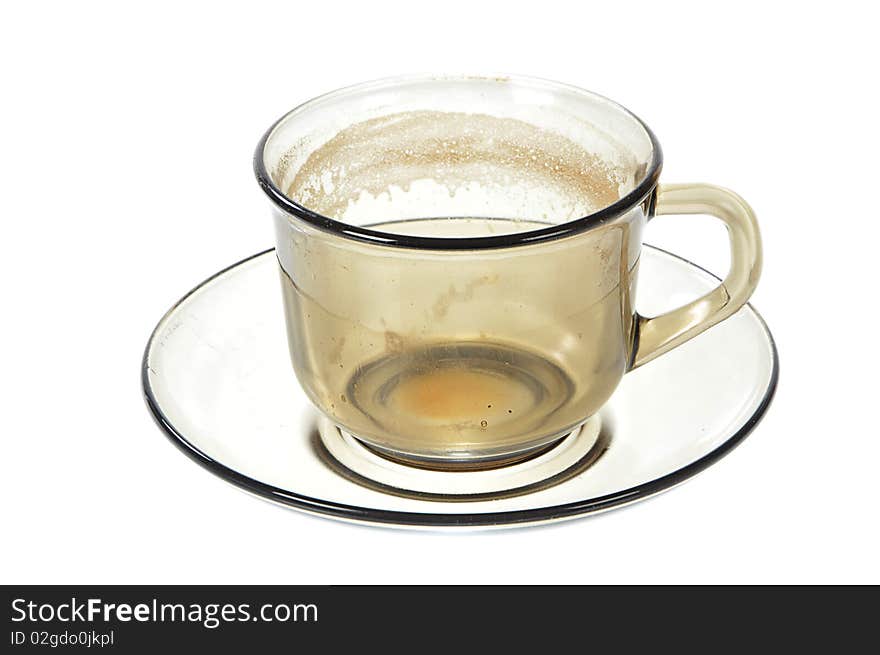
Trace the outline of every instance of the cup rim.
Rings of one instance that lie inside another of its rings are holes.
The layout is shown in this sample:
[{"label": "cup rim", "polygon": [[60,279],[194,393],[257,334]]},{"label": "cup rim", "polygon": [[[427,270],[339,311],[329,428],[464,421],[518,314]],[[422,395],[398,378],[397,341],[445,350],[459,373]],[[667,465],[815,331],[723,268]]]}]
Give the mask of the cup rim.
[{"label": "cup rim", "polygon": [[[511,75],[433,75],[418,74],[388,77],[351,85],[314,97],[288,111],[272,124],[259,140],[255,152],[253,163],[254,172],[260,187],[277,208],[317,229],[350,239],[375,245],[425,250],[476,250],[513,247],[540,243],[574,235],[608,222],[645,200],[657,185],[663,160],[660,144],[655,135],[645,122],[624,106],[602,95],[568,84],[531,76]],[[273,181],[266,167],[264,157],[266,145],[278,126],[295,114],[318,102],[340,95],[404,82],[468,80],[523,83],[570,91],[607,103],[632,119],[644,130],[651,144],[651,154],[644,177],[631,191],[608,206],[579,218],[543,228],[508,234],[476,237],[438,237],[389,233],[368,227],[352,225],[314,212],[283,193]]]}]

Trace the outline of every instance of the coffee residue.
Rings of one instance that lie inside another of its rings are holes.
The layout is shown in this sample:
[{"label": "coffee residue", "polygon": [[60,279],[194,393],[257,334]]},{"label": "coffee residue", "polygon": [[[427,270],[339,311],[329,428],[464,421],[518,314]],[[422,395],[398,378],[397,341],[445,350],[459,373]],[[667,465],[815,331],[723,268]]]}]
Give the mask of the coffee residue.
[{"label": "coffee residue", "polygon": [[[347,208],[365,193],[375,197],[395,186],[407,191],[416,180],[430,180],[446,188],[451,195],[468,185],[478,184],[488,188],[550,189],[565,200],[564,216],[551,217],[558,220],[584,215],[617,201],[623,187],[631,182],[631,173],[625,167],[613,165],[562,135],[516,119],[455,112],[412,111],[373,118],[345,128],[309,155],[285,190],[288,196],[315,212],[337,219],[342,218]],[[276,182],[285,176],[287,166],[296,158],[289,152],[275,172]]]}]

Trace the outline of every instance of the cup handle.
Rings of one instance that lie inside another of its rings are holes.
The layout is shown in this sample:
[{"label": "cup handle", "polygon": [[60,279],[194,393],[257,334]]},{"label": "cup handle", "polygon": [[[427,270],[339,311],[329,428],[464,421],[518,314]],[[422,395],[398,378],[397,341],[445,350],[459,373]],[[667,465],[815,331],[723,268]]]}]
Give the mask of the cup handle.
[{"label": "cup handle", "polygon": [[701,297],[679,308],[656,317],[637,316],[637,340],[631,371],[678,346],[732,315],[746,303],[756,287],[762,267],[762,250],[759,230],[754,212],[741,197],[728,189],[706,184],[668,184],[658,186],[655,215],[684,214],[704,214],[716,217],[724,222],[729,234],[731,252],[730,271],[719,286]]}]

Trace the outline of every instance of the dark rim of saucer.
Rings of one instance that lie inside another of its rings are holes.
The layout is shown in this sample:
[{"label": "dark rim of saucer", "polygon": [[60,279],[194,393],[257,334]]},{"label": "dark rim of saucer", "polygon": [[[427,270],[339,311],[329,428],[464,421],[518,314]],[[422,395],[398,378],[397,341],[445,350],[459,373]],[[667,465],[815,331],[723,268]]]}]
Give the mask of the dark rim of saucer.
[{"label": "dark rim of saucer", "polygon": [[[688,465],[661,477],[627,489],[603,496],[555,506],[500,512],[452,514],[404,512],[361,507],[324,500],[285,490],[248,477],[226,466],[203,452],[173,425],[160,408],[149,379],[149,357],[159,328],[168,316],[207,284],[245,263],[274,251],[270,248],[242,260],[216,273],[195,287],[169,309],[154,329],[145,348],[141,369],[141,380],[146,403],[155,421],[171,441],[189,457],[219,477],[257,496],[307,512],[354,521],[384,524],[432,527],[479,527],[536,523],[590,514],[620,506],[649,497],[686,481],[725,456],[741,443],[762,419],[775,394],[779,375],[778,353],[774,339],[761,315],[747,304],[763,327],[771,348],[772,358],[771,377],[761,402],[743,426],[714,450]],[[698,265],[662,249],[649,246],[686,263],[718,279],[715,275]]]},{"label": "dark rim of saucer", "polygon": [[403,76],[377,80],[340,89],[312,99],[296,107],[277,120],[264,134],[258,143],[253,160],[254,171],[259,185],[276,207],[290,216],[295,217],[318,229],[352,239],[377,245],[424,250],[475,250],[503,248],[534,244],[574,235],[615,219],[647,200],[649,216],[653,209],[650,198],[655,190],[662,166],[662,152],[659,141],[644,121],[623,106],[603,96],[571,85],[525,76],[507,76],[506,81],[545,85],[576,92],[605,102],[630,118],[643,129],[651,143],[651,154],[643,177],[634,189],[607,207],[580,218],[544,228],[511,234],[467,238],[433,237],[396,234],[348,224],[314,212],[285,195],[274,182],[265,165],[264,154],[266,145],[277,127],[289,117],[316,102],[338,94],[364,90],[390,83],[400,82],[454,79],[466,79],[470,77],[416,76]]}]

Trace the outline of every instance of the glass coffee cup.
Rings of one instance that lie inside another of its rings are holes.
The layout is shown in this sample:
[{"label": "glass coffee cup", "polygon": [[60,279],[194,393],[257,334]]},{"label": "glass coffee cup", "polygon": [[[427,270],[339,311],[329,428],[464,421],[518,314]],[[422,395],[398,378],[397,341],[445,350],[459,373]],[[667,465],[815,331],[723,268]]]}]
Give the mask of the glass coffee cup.
[{"label": "glass coffee cup", "polygon": [[[702,184],[658,185],[663,155],[650,129],[629,111],[606,98],[566,85],[524,77],[398,77],[359,85],[319,97],[289,112],[271,127],[258,146],[254,164],[258,181],[274,205],[276,244],[290,352],[295,374],[310,399],[333,423],[379,454],[417,466],[466,469],[504,465],[539,453],[599,411],[626,374],[737,312],[753,292],[761,270],[760,236],[753,212],[739,196],[722,188]],[[731,270],[716,290],[657,318],[640,316],[633,307],[643,228],[654,214],[715,215],[729,228]]]}]

